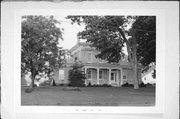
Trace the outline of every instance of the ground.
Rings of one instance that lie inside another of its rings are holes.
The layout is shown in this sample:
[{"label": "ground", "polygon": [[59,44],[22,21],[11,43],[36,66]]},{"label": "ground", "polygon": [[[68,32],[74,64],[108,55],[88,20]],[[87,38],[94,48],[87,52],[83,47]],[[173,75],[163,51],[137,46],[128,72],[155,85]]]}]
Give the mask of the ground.
[{"label": "ground", "polygon": [[74,106],[154,106],[155,104],[155,88],[153,87],[139,88],[141,89],[136,90],[131,87],[85,87],[79,88],[82,90],[80,91],[65,91],[64,92],[63,87],[41,87],[35,88],[33,92],[29,93],[25,93],[25,91],[24,90],[28,87],[22,87],[21,92],[21,104],[24,105],[45,105]]}]

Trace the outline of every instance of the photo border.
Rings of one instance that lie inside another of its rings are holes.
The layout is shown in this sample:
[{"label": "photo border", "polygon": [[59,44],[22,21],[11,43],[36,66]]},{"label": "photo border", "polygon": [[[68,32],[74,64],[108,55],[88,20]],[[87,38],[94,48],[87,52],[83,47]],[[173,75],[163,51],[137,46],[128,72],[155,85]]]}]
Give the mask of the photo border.
[{"label": "photo border", "polygon": [[[14,50],[14,54],[16,54],[14,60],[15,60],[14,75],[15,79],[14,86],[14,97],[19,97],[15,99],[15,110],[18,112],[31,112],[32,109],[36,112],[44,112],[48,113],[49,112],[45,110],[52,110],[53,113],[128,113],[132,112],[137,113],[163,113],[164,93],[163,94],[164,86],[164,81],[159,79],[164,79],[164,75],[165,70],[164,70],[163,66],[165,66],[165,54],[162,53],[162,51],[165,51],[165,47],[163,47],[165,43],[160,39],[164,39],[161,37],[164,36],[162,28],[165,25],[163,11],[161,10],[149,10],[145,9],[137,10],[139,9],[134,10],[118,9],[113,10],[111,9],[98,9],[94,10],[84,9],[74,9],[46,10],[38,9],[34,10],[32,9],[30,10],[23,9],[19,10],[15,10],[15,17],[16,21],[15,26],[15,39],[14,45],[16,50]],[[21,106],[20,102],[21,100],[21,95],[19,87],[21,87],[20,82],[19,82],[21,78],[19,74],[21,73],[21,67],[17,67],[21,65],[21,53],[21,41],[16,39],[21,39],[21,19],[23,15],[56,15],[60,14],[64,16],[67,15],[116,15],[123,16],[121,15],[138,16],[156,16],[156,22],[157,20],[156,27],[156,43],[158,47],[156,47],[157,58],[156,59],[156,68],[157,76],[155,102],[155,106],[116,106],[118,107],[110,106],[38,106],[34,105],[33,107],[31,106]]]},{"label": "photo border", "polygon": [[[147,3],[144,2],[142,3],[146,5],[139,8],[133,7],[139,3],[134,2],[128,3],[130,2],[114,2],[117,3],[122,3],[122,9],[112,8],[114,9],[108,7],[112,5],[110,5],[102,8],[98,6],[96,10],[95,10],[90,7],[90,9],[86,9],[87,11],[83,13],[86,14],[96,15],[97,14],[92,14],[93,12],[97,13],[99,9],[99,11],[106,13],[106,15],[112,15],[112,10],[114,16],[116,12],[121,13],[117,15],[143,15],[147,16],[148,15],[152,16],[155,15],[157,20],[156,27],[157,28],[156,33],[157,37],[156,38],[156,45],[157,45],[156,49],[157,55],[156,59],[157,63],[156,67],[157,69],[157,79],[161,80],[157,80],[156,89],[156,107],[134,107],[136,106],[130,107],[131,106],[125,107],[122,106],[118,107],[100,107],[88,106],[84,107],[80,106],[73,107],[67,106],[66,107],[60,106],[61,107],[53,106],[20,106],[20,100],[21,102],[20,93],[20,89],[21,85],[20,81],[20,64],[21,44],[19,39],[21,38],[21,22],[21,16],[26,14],[27,15],[42,15],[41,11],[42,12],[48,15],[54,15],[50,12],[51,10],[56,11],[60,10],[69,14],[70,10],[72,15],[80,15],[78,10],[84,10],[87,5],[83,4],[82,8],[76,9],[65,8],[61,9],[57,9],[58,4],[53,4],[47,5],[47,4],[43,7],[41,6],[39,10],[37,6],[38,5],[27,7],[27,5],[23,6],[19,6],[23,4],[22,3],[14,5],[17,7],[15,7],[11,4],[13,7],[13,19],[11,14],[9,15],[13,23],[13,35],[14,36],[13,40],[13,46],[11,50],[14,54],[10,57],[13,58],[13,64],[11,61],[9,65],[13,65],[13,72],[11,69],[14,79],[11,83],[12,89],[9,90],[14,92],[9,93],[12,97],[10,103],[12,108],[11,113],[9,111],[9,107],[8,110],[3,102],[8,102],[4,100],[9,97],[4,92],[8,91],[4,88],[4,84],[11,82],[9,81],[2,81],[3,87],[2,85],[2,94],[4,94],[2,98],[2,115],[5,116],[4,114],[10,113],[14,117],[24,117],[28,118],[28,114],[29,115],[33,113],[39,118],[37,115],[42,115],[55,114],[57,117],[61,115],[68,114],[121,114],[121,117],[128,117],[126,114],[142,116],[143,114],[148,115],[161,115],[157,118],[164,118],[167,112],[167,100],[171,101],[169,98],[167,99],[167,95],[165,95],[165,91],[167,91],[167,77],[167,51],[167,46],[172,47],[171,44],[167,44],[167,25],[166,27],[167,19],[167,10],[171,9],[164,6],[160,9],[156,4],[154,7],[147,7]],[[4,43],[11,43],[9,37],[7,37],[8,41],[2,41],[2,51],[6,51]],[[177,3],[170,2],[173,4],[168,3],[167,6],[175,6],[175,9],[177,9]],[[2,72],[2,77],[7,76],[7,68],[3,74]],[[176,30],[174,40],[178,39],[177,32]],[[5,62],[4,55],[2,52],[2,62]],[[175,67],[174,63],[177,63],[177,60],[173,60],[176,61],[171,64]],[[127,8],[127,7],[132,5],[132,9]],[[2,34],[2,40],[6,36]],[[177,88],[177,84],[171,89]],[[172,48],[173,52],[177,47],[175,43],[176,48]],[[7,9],[6,3],[3,7]],[[1,70],[5,69],[4,64]],[[175,74],[177,74],[177,69],[175,69]],[[46,5],[48,9],[45,11]],[[157,3],[155,1],[152,5]],[[175,79],[178,77],[174,75]],[[36,5],[37,3],[32,2]],[[55,6],[55,9],[52,7]],[[177,22],[177,18],[175,21]],[[168,51],[168,55],[170,54]]]}]

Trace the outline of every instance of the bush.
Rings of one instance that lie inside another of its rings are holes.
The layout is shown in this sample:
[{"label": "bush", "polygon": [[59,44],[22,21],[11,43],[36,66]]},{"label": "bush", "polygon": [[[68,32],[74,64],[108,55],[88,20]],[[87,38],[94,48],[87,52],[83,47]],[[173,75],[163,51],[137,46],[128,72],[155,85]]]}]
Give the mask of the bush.
[{"label": "bush", "polygon": [[139,84],[139,87],[146,87],[146,85],[142,82],[143,83]]},{"label": "bush", "polygon": [[126,83],[121,86],[124,87],[133,87],[133,84],[129,84],[127,81]]},{"label": "bush", "polygon": [[60,84],[57,86],[69,86],[69,83],[68,85],[66,84]]},{"label": "bush", "polygon": [[103,84],[102,87],[112,87],[112,85],[107,84]]},{"label": "bush", "polygon": [[81,67],[83,66],[77,64],[76,62],[72,67],[71,71],[70,69],[69,72],[69,83],[70,81],[69,86],[78,87],[83,87],[84,85],[84,81],[86,77],[85,78],[85,74],[81,71]]},{"label": "bush", "polygon": [[146,87],[152,87],[153,85],[149,83],[148,84],[147,82]]},{"label": "bush", "polygon": [[89,81],[89,85],[88,83],[87,87],[112,87],[112,86],[108,84],[104,84],[100,85],[96,84],[92,85]]},{"label": "bush", "polygon": [[55,80],[53,78],[52,86],[56,86]]},{"label": "bush", "polygon": [[88,87],[92,87],[92,84],[89,82],[87,86]]},{"label": "bush", "polygon": [[99,85],[95,84],[91,87],[99,87],[97,86]]},{"label": "bush", "polygon": [[33,88],[27,88],[26,90],[25,88],[25,93],[29,93],[33,92]]}]

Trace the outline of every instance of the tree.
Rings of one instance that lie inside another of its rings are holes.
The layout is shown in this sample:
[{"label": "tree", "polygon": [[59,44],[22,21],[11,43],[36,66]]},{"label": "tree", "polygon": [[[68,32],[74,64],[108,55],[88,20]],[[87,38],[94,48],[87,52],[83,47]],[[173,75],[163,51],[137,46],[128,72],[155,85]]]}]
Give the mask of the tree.
[{"label": "tree", "polygon": [[62,64],[64,60],[65,51],[62,48],[58,47],[58,40],[61,39],[62,41],[62,29],[58,28],[57,25],[60,24],[58,21],[53,18],[53,16],[33,16],[29,15],[27,16],[23,16],[21,26],[22,24],[21,39],[21,74],[23,75],[28,72],[31,72],[31,76],[32,82],[30,86],[32,89],[34,86],[34,80],[36,76],[40,73],[44,72],[49,75],[56,69],[60,67],[61,67]]},{"label": "tree", "polygon": [[84,81],[86,77],[85,78],[85,74],[81,71],[81,68],[84,66],[76,60],[78,59],[76,57],[75,62],[71,67],[73,68],[69,70],[69,81],[70,81],[69,85],[72,86],[79,87],[84,86]]},{"label": "tree", "polygon": [[[147,50],[153,49],[151,53],[148,52],[150,51],[144,51],[147,47],[144,45],[149,43],[153,40],[155,41],[154,37],[152,38],[151,39],[151,35],[148,31],[150,26],[151,27],[152,27],[154,31],[155,24],[154,26],[155,21],[153,21],[154,17],[152,18],[151,16],[147,17],[127,16],[129,17],[121,16],[68,16],[67,18],[72,20],[72,23],[76,23],[75,22],[79,24],[84,23],[85,25],[85,30],[79,33],[80,38],[87,39],[87,42],[89,42],[91,46],[96,48],[96,49],[100,51],[101,52],[95,56],[97,57],[106,60],[110,62],[116,63],[124,57],[123,47],[125,47],[126,46],[128,54],[128,59],[132,67],[134,74],[134,88],[137,89],[139,88],[138,71],[138,64],[140,63],[144,65],[148,65],[149,62],[154,61],[151,59],[147,60],[150,56],[151,55],[155,55],[153,51],[155,47],[153,43],[152,43],[150,48]],[[125,29],[128,24],[132,24],[131,28],[129,30],[125,31]],[[148,41],[144,44],[142,43],[147,40]],[[140,29],[138,32],[139,24],[140,25]],[[140,34],[140,30],[144,32]],[[148,22],[152,20],[151,24]],[[147,28],[147,29],[143,29],[143,28]]]},{"label": "tree", "polygon": [[146,67],[153,62],[154,64],[156,61],[156,29],[156,17],[154,16],[142,16],[140,17],[136,17],[136,19],[134,23],[133,24],[131,29],[134,29],[136,33],[135,36],[137,40],[138,47],[137,48],[137,52],[138,62],[139,62],[144,66]]}]

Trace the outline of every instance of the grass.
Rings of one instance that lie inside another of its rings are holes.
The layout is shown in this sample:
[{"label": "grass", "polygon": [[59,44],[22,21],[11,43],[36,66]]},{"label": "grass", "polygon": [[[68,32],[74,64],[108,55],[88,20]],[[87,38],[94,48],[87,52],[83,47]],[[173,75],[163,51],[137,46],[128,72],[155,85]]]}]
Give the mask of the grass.
[{"label": "grass", "polygon": [[85,87],[79,88],[82,90],[80,91],[65,91],[64,92],[63,87],[58,86],[60,87],[41,87],[35,88],[33,92],[31,93],[25,93],[25,87],[21,87],[21,104],[24,105],[39,105],[44,106],[48,105],[67,106],[154,106],[155,104],[155,88],[153,87],[149,87],[141,88],[137,90],[135,90],[131,87]]}]

